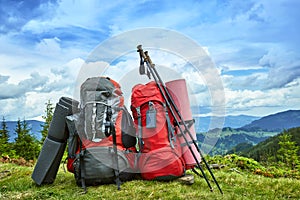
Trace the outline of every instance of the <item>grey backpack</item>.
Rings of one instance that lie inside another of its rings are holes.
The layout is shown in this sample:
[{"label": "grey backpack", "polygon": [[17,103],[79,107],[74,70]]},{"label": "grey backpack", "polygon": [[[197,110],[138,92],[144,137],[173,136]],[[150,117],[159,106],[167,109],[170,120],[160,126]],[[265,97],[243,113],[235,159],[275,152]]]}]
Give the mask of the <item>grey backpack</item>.
[{"label": "grey backpack", "polygon": [[111,79],[106,77],[95,77],[87,79],[81,86],[80,95],[80,112],[76,114],[67,117],[67,123],[69,131],[68,148],[68,161],[67,165],[68,171],[74,173],[77,184],[84,188],[88,185],[94,185],[110,183],[116,183],[119,189],[121,181],[131,180],[134,176],[134,164],[136,151],[135,144],[136,146],[135,128],[131,116],[124,105],[124,98],[119,84]]}]

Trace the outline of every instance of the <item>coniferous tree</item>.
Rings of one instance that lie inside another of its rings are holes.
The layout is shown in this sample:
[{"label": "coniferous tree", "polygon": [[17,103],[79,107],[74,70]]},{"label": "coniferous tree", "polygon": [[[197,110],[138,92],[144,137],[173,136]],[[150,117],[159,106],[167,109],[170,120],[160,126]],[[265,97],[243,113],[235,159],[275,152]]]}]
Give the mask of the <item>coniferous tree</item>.
[{"label": "coniferous tree", "polygon": [[8,155],[10,151],[9,137],[8,132],[9,132],[8,129],[5,119],[5,117],[3,116],[1,125],[0,134],[0,156],[1,154],[4,155],[4,154]]},{"label": "coniferous tree", "polygon": [[48,100],[48,102],[46,104],[45,115],[41,117],[45,120],[45,123],[40,126],[42,126],[41,135],[42,133],[42,138],[41,142],[42,144],[47,136],[50,125],[50,124],[52,120],[54,109],[54,107],[50,100]]},{"label": "coniferous tree", "polygon": [[15,130],[15,134],[18,136],[15,138],[14,149],[15,151],[18,156],[20,156],[21,152],[24,151],[23,147],[25,139],[24,141],[24,132],[22,128],[21,120],[19,119],[18,118],[17,124]]},{"label": "coniferous tree", "polygon": [[299,163],[298,150],[299,152],[299,146],[297,146],[295,141],[292,141],[292,136],[287,131],[283,131],[285,132],[280,136],[279,135],[279,140],[278,144],[280,145],[280,149],[277,152],[277,156],[279,160],[280,161],[287,167],[294,170]]},{"label": "coniferous tree", "polygon": [[17,135],[17,137],[15,140],[14,149],[17,155],[24,158],[26,160],[34,160],[37,158],[40,149],[38,141],[34,137],[30,135],[30,130],[26,121],[24,119],[21,123],[20,119],[18,119],[15,131]]}]

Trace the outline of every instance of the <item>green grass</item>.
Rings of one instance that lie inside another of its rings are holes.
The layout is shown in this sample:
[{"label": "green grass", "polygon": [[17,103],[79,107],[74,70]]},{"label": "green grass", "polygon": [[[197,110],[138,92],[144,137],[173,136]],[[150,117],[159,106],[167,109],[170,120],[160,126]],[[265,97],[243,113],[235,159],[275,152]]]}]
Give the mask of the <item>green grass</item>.
[{"label": "green grass", "polygon": [[136,180],[121,184],[121,189],[119,192],[114,184],[88,187],[88,191],[85,195],[82,189],[76,185],[75,180],[72,174],[64,171],[60,168],[54,183],[49,185],[38,186],[31,180],[32,167],[19,166],[14,164],[6,164],[0,163],[0,199],[131,199],[190,199],[257,199],[300,199],[300,180],[291,178],[270,178],[259,175],[255,175],[251,172],[242,170],[236,171],[230,168],[226,168],[219,170],[212,170],[225,195],[220,194],[216,186],[210,178],[210,182],[214,189],[211,193],[206,183],[203,178],[196,176],[194,185],[185,185],[176,181],[168,182],[163,182]]}]

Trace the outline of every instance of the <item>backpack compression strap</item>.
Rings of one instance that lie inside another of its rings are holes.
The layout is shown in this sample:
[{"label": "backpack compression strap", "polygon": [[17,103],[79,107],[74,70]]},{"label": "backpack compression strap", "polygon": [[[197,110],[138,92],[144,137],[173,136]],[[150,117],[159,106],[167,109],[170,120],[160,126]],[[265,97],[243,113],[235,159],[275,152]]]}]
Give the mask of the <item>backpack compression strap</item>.
[{"label": "backpack compression strap", "polygon": [[84,194],[85,193],[87,192],[87,188],[85,182],[85,173],[84,158],[85,150],[83,150],[82,145],[81,139],[80,141],[80,153],[79,157],[80,169],[80,173],[81,185],[84,190]]},{"label": "backpack compression strap", "polygon": [[141,114],[141,110],[140,108],[142,107],[138,107],[136,108],[138,119],[138,135],[139,145],[140,151],[139,151],[140,153],[143,148],[142,133],[142,123]]},{"label": "backpack compression strap", "polygon": [[177,141],[176,140],[174,133],[174,130],[171,123],[169,116],[168,111],[165,105],[164,106],[166,115],[166,119],[168,130],[168,135],[170,144],[173,149],[174,149],[174,144],[172,143]]},{"label": "backpack compression strap", "polygon": [[115,162],[116,164],[116,169],[114,169],[114,171],[116,178],[116,184],[119,191],[120,189],[121,182],[120,179],[120,175],[118,159],[118,153],[117,149],[116,134],[115,127],[113,123],[111,118],[112,116],[112,110],[111,106],[107,106],[106,111],[106,119],[110,126],[109,131],[111,133],[105,133],[108,135],[112,135],[113,139],[113,147],[114,155],[111,157],[114,158],[113,163]]},{"label": "backpack compression strap", "polygon": [[[186,124],[188,129],[192,127],[192,126],[195,122],[195,120],[193,119],[191,120],[185,120],[183,123],[182,121],[175,125],[176,126],[183,125],[184,122]],[[189,141],[187,142],[189,143],[185,143],[181,144],[181,146],[185,146],[189,144],[191,144],[191,145],[195,142],[196,142],[198,141],[193,139]],[[189,133],[187,132],[189,131],[185,129],[183,132],[183,134]],[[180,133],[176,134],[180,137],[184,136]]]}]

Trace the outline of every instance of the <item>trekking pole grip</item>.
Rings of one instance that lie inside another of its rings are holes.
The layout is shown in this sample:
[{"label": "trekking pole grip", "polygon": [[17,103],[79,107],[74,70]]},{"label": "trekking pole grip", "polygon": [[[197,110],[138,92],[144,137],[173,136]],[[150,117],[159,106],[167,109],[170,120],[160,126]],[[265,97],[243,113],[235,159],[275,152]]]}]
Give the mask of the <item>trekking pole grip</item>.
[{"label": "trekking pole grip", "polygon": [[144,59],[146,59],[146,57],[142,48],[142,45],[138,45],[137,48],[138,49],[137,52],[139,52],[140,56]]},{"label": "trekking pole grip", "polygon": [[154,68],[155,64],[153,64],[151,59],[148,53],[148,51],[145,51],[144,53],[147,59],[146,61],[149,63],[152,68]]},{"label": "trekking pole grip", "polygon": [[147,63],[152,67],[156,66],[154,65],[156,64],[153,64],[151,59],[148,53],[148,51],[143,52],[145,51],[142,49],[142,45],[138,45],[137,48],[138,49],[137,52],[139,52],[141,57],[143,58],[146,63]]}]

